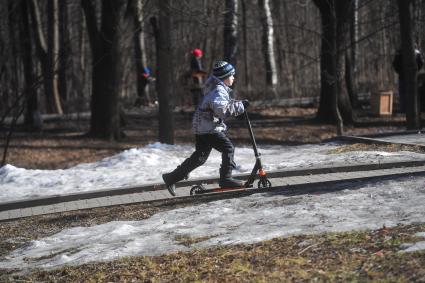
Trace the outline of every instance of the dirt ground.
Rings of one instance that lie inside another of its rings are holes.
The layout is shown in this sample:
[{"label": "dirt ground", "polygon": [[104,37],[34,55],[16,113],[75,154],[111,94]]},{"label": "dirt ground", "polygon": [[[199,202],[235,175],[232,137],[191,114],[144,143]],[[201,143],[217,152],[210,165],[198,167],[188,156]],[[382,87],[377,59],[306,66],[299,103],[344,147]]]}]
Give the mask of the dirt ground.
[{"label": "dirt ground", "polygon": [[[122,151],[129,148],[140,147],[157,141],[158,134],[157,130],[158,124],[155,112],[151,109],[132,109],[126,116],[127,123],[124,128],[125,138],[118,142],[112,142],[88,138],[84,135],[88,129],[88,119],[53,119],[44,121],[44,131],[36,132],[27,132],[18,129],[13,135],[7,153],[7,164],[30,169],[62,169],[71,167],[81,163],[94,162]],[[320,123],[315,119],[316,108],[284,107],[258,107],[251,110],[251,118],[257,143],[262,144],[280,144],[293,145],[309,143],[319,143],[337,136],[335,125]],[[378,117],[359,115],[354,125],[345,127],[345,135],[360,135],[404,130],[404,116]],[[191,132],[191,112],[183,109],[175,112],[175,143],[193,143],[193,136]],[[250,143],[248,132],[243,121],[232,120],[228,123],[230,127],[229,134],[236,146]],[[0,152],[3,153],[6,133],[3,132],[0,147]]]}]

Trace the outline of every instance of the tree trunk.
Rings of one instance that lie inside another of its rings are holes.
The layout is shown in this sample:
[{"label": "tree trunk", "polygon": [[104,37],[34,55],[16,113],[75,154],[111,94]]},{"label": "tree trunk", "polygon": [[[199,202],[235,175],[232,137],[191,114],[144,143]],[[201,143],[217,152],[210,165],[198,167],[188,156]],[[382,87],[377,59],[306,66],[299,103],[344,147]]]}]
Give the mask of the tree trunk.
[{"label": "tree trunk", "polygon": [[122,83],[123,67],[122,60],[123,20],[126,9],[125,4],[127,0],[106,0],[102,2],[101,23],[101,28],[99,32],[96,21],[96,11],[93,2],[86,0],[82,0],[82,6],[84,10],[87,27],[89,34],[90,42],[92,53],[92,82],[91,113],[90,134],[95,137],[104,138],[111,140],[118,140],[121,138],[120,117],[120,95],[122,88]]},{"label": "tree trunk", "polygon": [[142,0],[133,0],[131,3],[131,7],[133,15],[134,21],[134,38],[133,36],[134,44],[135,55],[137,78],[137,93],[138,99],[141,104],[149,105],[151,103],[151,99],[147,87],[148,83],[147,78],[143,77],[144,69],[146,66],[145,34],[144,29],[144,23],[142,7]]},{"label": "tree trunk", "polygon": [[276,94],[277,77],[276,62],[275,54],[274,49],[274,32],[273,23],[270,6],[269,0],[258,0],[258,4],[260,9],[260,13],[261,21],[263,29],[262,40],[262,47],[264,56],[266,76],[265,78],[267,87],[271,89],[274,94]]},{"label": "tree trunk", "polygon": [[30,7],[35,33],[37,52],[38,56],[40,59],[43,75],[46,101],[46,111],[49,113],[63,114],[58,87],[57,65],[58,51],[58,40],[59,36],[58,31],[58,0],[49,0],[48,5],[48,44],[46,41],[43,31],[39,6],[37,0],[31,0],[31,4]]},{"label": "tree trunk", "polygon": [[342,119],[345,124],[352,124],[354,119],[353,118],[353,114],[352,107],[348,91],[348,87],[350,87],[346,85],[347,78],[347,74],[344,72],[348,69],[345,65],[345,57],[349,43],[349,16],[351,11],[353,7],[352,0],[340,0],[334,1],[335,9],[335,14],[337,22],[336,28],[337,68],[336,75],[337,73],[338,99],[338,108],[340,112]]},{"label": "tree trunk", "polygon": [[342,129],[343,121],[340,115],[338,107],[338,93],[337,52],[337,36],[336,32],[337,28],[337,23],[335,9],[333,0],[314,0],[315,3],[320,11],[322,26],[321,54],[320,58],[321,74],[321,85],[320,104],[318,114],[318,118],[331,122],[336,122],[338,135],[342,133]]},{"label": "tree trunk", "polygon": [[124,58],[123,54],[125,49],[126,22],[125,13],[127,0],[111,0],[102,2],[102,33],[108,42],[104,41],[105,58],[105,62],[109,67],[106,73],[105,89],[104,98],[106,101],[106,112],[111,117],[105,121],[107,137],[111,140],[119,140],[121,137],[121,125],[123,113],[121,109],[120,96],[124,89],[123,83],[124,69]]},{"label": "tree trunk", "polygon": [[[294,59],[296,63],[294,64],[289,58],[289,56],[287,56],[284,61],[284,67],[287,71],[287,80],[291,88],[291,97],[299,97],[301,94],[301,84],[298,78],[297,73],[297,67],[298,65],[296,55]],[[290,12],[287,1],[282,1],[281,3],[283,7],[284,16],[283,24],[285,28],[285,33],[284,38],[286,39],[287,53],[289,54],[297,52],[296,44],[291,36],[292,35],[290,27],[291,23],[288,16],[287,16]],[[284,57],[286,56],[281,56]]]},{"label": "tree trunk", "polygon": [[223,32],[224,34],[224,43],[223,41],[224,49],[224,60],[230,63],[236,67],[237,59],[236,61],[237,50],[238,22],[237,16],[238,4],[238,0],[225,0],[224,26]]},{"label": "tree trunk", "polygon": [[[69,15],[69,31],[72,33],[68,36],[73,39],[74,44],[69,46],[69,50],[72,69],[71,74],[69,91],[70,99],[77,102],[84,101],[89,97],[90,99],[91,89],[91,84],[86,82],[91,80],[91,66],[89,63],[87,54],[90,54],[91,50],[86,47],[91,45],[86,43],[88,43],[87,30],[84,14],[84,9],[79,9],[75,16],[78,20],[76,24],[71,24],[73,18],[70,10]],[[77,103],[73,105],[72,111],[81,112],[85,110],[85,107],[83,103]]]},{"label": "tree trunk", "polygon": [[157,76],[158,80],[158,91],[159,113],[159,142],[170,144],[174,144],[174,120],[172,111],[173,101],[173,52],[171,38],[172,38],[171,15],[171,0],[158,0],[159,16],[159,36],[157,60],[158,72]]},{"label": "tree trunk", "polygon": [[315,4],[320,10],[322,34],[321,39],[320,66],[321,80],[320,102],[317,115],[320,120],[331,122],[336,120],[334,120],[332,105],[332,98],[335,94],[336,88],[334,88],[337,80],[335,75],[336,73],[335,67],[332,61],[336,56],[336,50],[333,50],[333,42],[337,40],[333,35],[333,28],[336,24],[336,20],[332,17],[331,10],[326,1],[314,0]]},{"label": "tree trunk", "polygon": [[350,51],[350,60],[352,68],[352,70],[354,73],[358,70],[357,69],[358,41],[359,41],[359,24],[358,20],[359,14],[359,0],[353,0],[352,4],[353,6],[350,17],[350,36],[351,40]]},{"label": "tree trunk", "polygon": [[49,74],[49,79],[52,86],[52,94],[54,106],[54,111],[59,114],[63,114],[62,106],[59,93],[59,78],[58,74],[59,58],[59,5],[58,0],[49,0],[48,5],[48,36],[47,63],[48,61],[47,71]]},{"label": "tree trunk", "polygon": [[[5,60],[8,66],[10,79],[2,85],[7,88],[6,93],[9,89],[15,96],[19,96],[20,81],[20,74],[19,70],[20,58],[20,52],[19,48],[20,42],[17,36],[16,29],[16,25],[20,22],[19,11],[18,7],[20,2],[8,0],[8,34],[10,42],[10,47],[8,51],[8,55],[9,60]],[[7,107],[7,101],[8,97],[6,94],[6,104],[3,106]]]},{"label": "tree trunk", "polygon": [[68,28],[71,28],[68,24],[68,0],[60,0],[59,3],[59,17],[58,21],[60,37],[59,38],[59,45],[58,64],[57,68],[58,72],[58,87],[61,99],[64,103],[65,112],[68,106],[67,104],[68,99],[67,78],[67,71],[69,64],[69,58],[71,42],[70,43]]},{"label": "tree trunk", "polygon": [[420,129],[420,115],[417,91],[417,66],[413,42],[412,19],[410,8],[412,1],[410,0],[398,0],[400,27],[401,53],[402,61],[401,77],[403,77],[403,81],[405,85],[406,109],[406,115],[407,129]]},{"label": "tree trunk", "polygon": [[27,128],[31,129],[35,129],[39,130],[42,126],[42,120],[39,108],[38,95],[34,85],[35,81],[33,61],[32,52],[31,35],[29,19],[28,2],[25,0],[21,0],[20,5],[21,15],[20,40],[22,43],[23,56],[24,78],[25,83],[24,90],[26,97],[26,108],[24,114],[24,123]]},{"label": "tree trunk", "polygon": [[353,5],[351,10],[349,19],[350,21],[349,27],[350,35],[350,42],[349,49],[345,55],[345,70],[346,68],[345,78],[347,87],[347,91],[349,96],[352,107],[356,107],[358,104],[358,100],[356,92],[355,81],[354,77],[356,73],[357,69],[357,57],[358,49],[357,51],[358,41],[358,0],[353,0],[352,5]]},{"label": "tree trunk", "polygon": [[244,78],[245,86],[249,92],[251,89],[250,74],[249,70],[248,49],[247,27],[247,21],[246,14],[247,10],[246,5],[246,0],[241,0],[242,18],[242,28],[243,40],[244,44],[243,49],[244,70]]},{"label": "tree trunk", "polygon": [[[340,124],[344,121],[347,123],[352,123],[353,119],[351,104],[346,90],[343,86],[344,82],[344,51],[347,34],[347,5],[350,0],[340,0],[336,1],[332,0],[313,0],[320,11],[322,26],[321,53],[320,63],[321,73],[321,84],[320,103],[317,116],[320,120]],[[338,106],[337,112],[332,106],[335,102],[333,98],[335,94],[334,91],[336,91]],[[338,121],[341,117],[342,121]]]},{"label": "tree trunk", "polygon": [[355,93],[353,79],[353,68],[350,53],[347,49],[347,51],[345,55],[345,82],[347,90],[348,96],[349,96],[351,105],[357,105],[357,97]]}]

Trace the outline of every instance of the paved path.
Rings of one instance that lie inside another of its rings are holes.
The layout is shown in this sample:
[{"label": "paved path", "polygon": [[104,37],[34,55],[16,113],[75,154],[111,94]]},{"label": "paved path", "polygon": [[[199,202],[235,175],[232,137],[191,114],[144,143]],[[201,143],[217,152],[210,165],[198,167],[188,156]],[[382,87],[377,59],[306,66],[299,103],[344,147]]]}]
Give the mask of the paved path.
[{"label": "paved path", "polygon": [[[6,221],[24,217],[92,208],[144,202],[188,202],[192,201],[196,198],[212,197],[216,198],[229,197],[233,194],[243,195],[247,195],[260,192],[264,192],[264,189],[252,189],[216,194],[213,196],[200,195],[190,196],[191,184],[196,182],[183,182],[177,190],[177,197],[172,197],[162,185],[149,185],[145,187],[138,187],[139,192],[114,195],[114,191],[109,195],[97,197],[77,199],[68,201],[62,201],[54,202],[48,199],[45,204],[41,204],[44,199],[35,200],[41,205],[31,205],[31,202],[19,202],[0,204],[0,221]],[[291,174],[290,171],[280,172],[274,172],[269,174],[273,187],[266,191],[284,190],[293,191],[309,190],[319,186],[324,186],[344,182],[355,182],[373,180],[371,179],[395,178],[403,176],[420,175],[425,175],[425,161],[409,163],[411,166],[401,166],[402,163],[381,164],[379,167],[362,165],[354,166],[321,168],[311,169],[301,171],[308,174],[300,175],[295,173]],[[396,167],[390,168],[392,164],[398,165]],[[12,209],[4,210],[8,207]],[[13,206],[18,207],[13,209]]]}]

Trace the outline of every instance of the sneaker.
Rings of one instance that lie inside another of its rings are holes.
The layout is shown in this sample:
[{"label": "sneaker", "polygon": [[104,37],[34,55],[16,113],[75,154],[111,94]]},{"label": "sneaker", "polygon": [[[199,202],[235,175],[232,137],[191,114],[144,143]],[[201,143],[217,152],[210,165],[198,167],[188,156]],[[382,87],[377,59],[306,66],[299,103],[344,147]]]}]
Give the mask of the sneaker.
[{"label": "sneaker", "polygon": [[175,189],[175,184],[167,182],[168,178],[170,173],[165,173],[167,174],[163,174],[162,177],[164,181],[164,183],[165,183],[168,190],[172,196],[176,196]]}]

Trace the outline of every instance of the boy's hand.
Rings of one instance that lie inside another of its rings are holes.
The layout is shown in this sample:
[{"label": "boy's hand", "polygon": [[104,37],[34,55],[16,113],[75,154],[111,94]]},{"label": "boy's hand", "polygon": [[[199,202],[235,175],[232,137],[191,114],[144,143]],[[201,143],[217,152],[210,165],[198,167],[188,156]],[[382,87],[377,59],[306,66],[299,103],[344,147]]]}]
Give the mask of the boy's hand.
[{"label": "boy's hand", "polygon": [[242,101],[242,103],[244,107],[244,109],[247,109],[249,107],[250,103],[249,101],[245,99],[245,100]]}]

